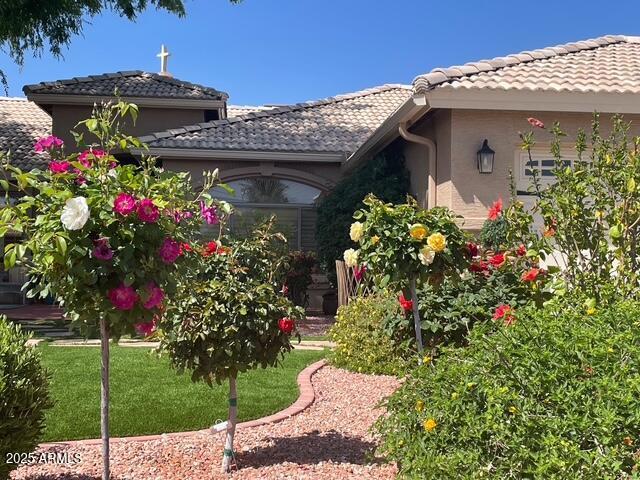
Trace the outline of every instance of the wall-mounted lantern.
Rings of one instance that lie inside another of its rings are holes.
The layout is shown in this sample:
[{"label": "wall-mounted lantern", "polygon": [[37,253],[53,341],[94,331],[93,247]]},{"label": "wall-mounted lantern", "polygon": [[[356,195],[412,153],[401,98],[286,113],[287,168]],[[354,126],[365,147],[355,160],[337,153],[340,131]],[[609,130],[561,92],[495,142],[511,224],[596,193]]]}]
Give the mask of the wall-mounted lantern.
[{"label": "wall-mounted lantern", "polygon": [[489,174],[493,172],[494,159],[495,155],[495,151],[489,147],[487,138],[483,142],[481,149],[477,151],[477,166],[480,173],[485,174]]}]

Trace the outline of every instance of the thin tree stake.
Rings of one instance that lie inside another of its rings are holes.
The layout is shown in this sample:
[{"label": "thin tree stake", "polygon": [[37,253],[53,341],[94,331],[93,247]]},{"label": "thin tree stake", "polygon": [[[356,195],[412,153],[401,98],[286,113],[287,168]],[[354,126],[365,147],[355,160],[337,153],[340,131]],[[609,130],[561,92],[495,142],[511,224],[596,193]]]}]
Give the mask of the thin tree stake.
[{"label": "thin tree stake", "polygon": [[416,278],[414,274],[410,279],[410,289],[412,304],[412,308],[414,320],[415,333],[418,349],[420,356],[419,362],[422,363],[423,345],[421,330],[421,324],[416,287]]},{"label": "thin tree stake", "polygon": [[230,472],[232,466],[235,461],[235,456],[233,447],[237,418],[237,402],[236,381],[236,377],[229,377],[229,412],[225,444],[223,454],[222,468],[221,469],[222,473],[226,473]]},{"label": "thin tree stake", "polygon": [[110,480],[109,444],[109,331],[106,318],[100,318],[101,346],[101,429],[102,445],[103,467],[102,480]]}]

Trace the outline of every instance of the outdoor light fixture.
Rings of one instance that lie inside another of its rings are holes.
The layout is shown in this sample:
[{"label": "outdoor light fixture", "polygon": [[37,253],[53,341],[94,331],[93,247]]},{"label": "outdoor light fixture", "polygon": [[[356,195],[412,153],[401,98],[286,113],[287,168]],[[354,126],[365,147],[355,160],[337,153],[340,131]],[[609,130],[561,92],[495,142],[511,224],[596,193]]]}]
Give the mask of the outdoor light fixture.
[{"label": "outdoor light fixture", "polygon": [[489,147],[487,139],[484,139],[481,149],[477,151],[477,164],[479,172],[483,174],[488,174],[492,173],[494,163],[495,151]]}]

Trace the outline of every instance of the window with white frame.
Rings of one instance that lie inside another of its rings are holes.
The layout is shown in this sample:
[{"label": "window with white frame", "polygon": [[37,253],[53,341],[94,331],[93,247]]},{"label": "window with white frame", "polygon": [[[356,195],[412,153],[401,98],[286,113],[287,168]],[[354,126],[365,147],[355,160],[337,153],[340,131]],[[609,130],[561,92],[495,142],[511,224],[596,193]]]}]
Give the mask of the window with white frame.
[{"label": "window with white frame", "polygon": [[[543,184],[553,183],[554,179],[553,171],[556,166],[556,160],[550,152],[540,150],[538,151],[532,151],[530,157],[528,151],[520,151],[517,160],[516,170],[518,173],[516,177],[516,186],[519,195],[529,194],[534,172],[536,172],[539,181]],[[573,167],[578,158],[575,152],[569,155],[562,153],[561,161],[563,167]]]}]

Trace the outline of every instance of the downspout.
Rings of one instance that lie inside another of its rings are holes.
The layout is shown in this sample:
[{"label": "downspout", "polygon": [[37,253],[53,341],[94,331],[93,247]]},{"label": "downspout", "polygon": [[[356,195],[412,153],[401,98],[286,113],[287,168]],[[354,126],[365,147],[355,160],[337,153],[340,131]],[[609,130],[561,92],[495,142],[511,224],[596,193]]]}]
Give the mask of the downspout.
[{"label": "downspout", "polygon": [[398,129],[400,135],[409,142],[417,143],[426,146],[428,150],[429,164],[428,193],[427,208],[434,208],[437,204],[437,187],[436,182],[437,174],[436,170],[437,166],[437,151],[435,142],[429,139],[409,132],[407,128],[407,121],[403,122],[400,122]]}]

